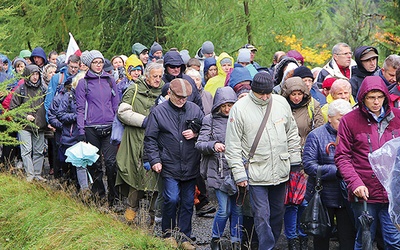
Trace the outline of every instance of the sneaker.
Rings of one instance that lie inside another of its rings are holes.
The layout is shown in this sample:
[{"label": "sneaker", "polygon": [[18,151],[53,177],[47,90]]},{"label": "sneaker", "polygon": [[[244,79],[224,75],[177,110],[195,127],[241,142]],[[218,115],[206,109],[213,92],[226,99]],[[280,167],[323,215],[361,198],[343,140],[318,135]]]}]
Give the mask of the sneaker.
[{"label": "sneaker", "polygon": [[35,179],[42,182],[46,182],[48,180],[40,176],[35,176]]},{"label": "sneaker", "polygon": [[160,224],[162,221],[162,217],[155,216],[155,219],[154,220],[156,224]]},{"label": "sneaker", "polygon": [[190,242],[186,241],[184,242],[182,242],[181,247],[182,249],[187,250],[194,250],[196,249]]},{"label": "sneaker", "polygon": [[175,238],[173,237],[167,237],[169,238],[165,238],[164,241],[166,244],[170,246],[170,247],[175,249],[178,248],[178,244]]},{"label": "sneaker", "polygon": [[199,216],[204,216],[204,215],[216,212],[216,208],[209,203],[207,203],[207,204],[200,208],[201,209],[196,210],[196,215]]}]

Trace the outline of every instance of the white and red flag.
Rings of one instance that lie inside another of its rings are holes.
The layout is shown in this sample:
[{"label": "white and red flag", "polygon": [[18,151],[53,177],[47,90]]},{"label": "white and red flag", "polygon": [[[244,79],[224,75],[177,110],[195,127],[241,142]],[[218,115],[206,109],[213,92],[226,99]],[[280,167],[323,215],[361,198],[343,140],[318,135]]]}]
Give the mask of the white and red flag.
[{"label": "white and red flag", "polygon": [[66,55],[65,63],[67,63],[70,56],[74,54],[78,56],[81,56],[81,51],[76,41],[71,33],[69,33],[70,38]]}]

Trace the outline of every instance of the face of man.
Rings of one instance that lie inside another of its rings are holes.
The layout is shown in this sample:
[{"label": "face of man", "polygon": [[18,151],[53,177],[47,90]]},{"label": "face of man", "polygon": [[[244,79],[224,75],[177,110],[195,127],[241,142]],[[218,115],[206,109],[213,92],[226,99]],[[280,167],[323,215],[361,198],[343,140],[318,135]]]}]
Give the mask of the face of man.
[{"label": "face of man", "polygon": [[333,128],[336,130],[338,130],[339,125],[340,123],[340,119],[341,121],[342,115],[340,113],[336,114],[337,115],[330,117],[332,116],[328,116],[328,120]]},{"label": "face of man", "polygon": [[143,52],[139,55],[139,59],[141,60],[143,64],[147,64],[148,62],[149,57],[148,52],[149,51],[145,51]]},{"label": "face of man", "polygon": [[215,54],[213,53],[203,53],[203,54],[205,58],[209,58],[213,56]]},{"label": "face of man", "polygon": [[255,55],[257,51],[255,50],[251,50],[250,53],[250,62],[253,62],[254,60]]},{"label": "face of man", "polygon": [[309,90],[310,90],[313,84],[313,79],[309,77],[304,77],[306,78],[302,78],[303,81]]},{"label": "face of man", "polygon": [[103,59],[100,58],[96,58],[92,61],[90,69],[96,73],[100,73],[102,71],[104,64],[104,63]]},{"label": "face of man", "polygon": [[271,97],[271,93],[269,94],[262,94],[254,92],[253,92],[255,97],[264,101],[265,101]]},{"label": "face of man", "polygon": [[78,73],[80,65],[78,62],[69,62],[68,67],[68,73],[72,76],[76,75]]},{"label": "face of man", "polygon": [[367,108],[373,113],[378,116],[380,115],[381,109],[383,105],[384,99],[385,101],[385,96],[383,92],[379,91],[369,91],[364,98],[364,103]]},{"label": "face of man", "polygon": [[333,55],[334,60],[335,60],[338,65],[345,68],[349,67],[351,63],[352,53],[349,47],[341,47],[339,52],[338,53]]},{"label": "face of man", "polygon": [[339,86],[339,87],[335,89],[335,91],[331,93],[331,95],[334,100],[339,99],[343,99],[347,101],[351,100],[350,99],[350,96],[351,92],[347,86]]},{"label": "face of man", "polygon": [[185,104],[187,100],[187,96],[185,97],[186,96],[181,96],[177,95],[170,89],[168,92],[169,98],[170,96],[169,100],[176,106],[180,108]]},{"label": "face of man", "polygon": [[42,67],[44,64],[44,59],[42,57],[34,56],[33,58],[36,65],[40,67]]},{"label": "face of man", "polygon": [[382,74],[387,81],[392,84],[395,83],[396,83],[396,69],[392,68],[394,67],[389,66],[385,71],[385,68],[381,68]]},{"label": "face of man", "polygon": [[163,52],[161,51],[158,51],[154,52],[153,56],[158,58],[162,58],[163,54]]},{"label": "face of man", "polygon": [[146,83],[150,86],[154,88],[158,88],[160,86],[162,75],[163,77],[163,72],[162,68],[158,69],[152,69],[150,72],[149,76],[146,77]]},{"label": "face of man", "polygon": [[57,59],[58,55],[56,54],[52,54],[49,58],[49,62],[57,65]]},{"label": "face of man", "polygon": [[371,59],[360,61],[362,62],[362,66],[369,72],[374,72],[375,68],[376,70],[377,62],[377,57],[372,57],[374,58],[369,58]]},{"label": "face of man", "polygon": [[173,76],[178,76],[180,74],[181,70],[181,65],[177,66],[178,65],[167,65],[167,70],[168,74],[172,75]]}]

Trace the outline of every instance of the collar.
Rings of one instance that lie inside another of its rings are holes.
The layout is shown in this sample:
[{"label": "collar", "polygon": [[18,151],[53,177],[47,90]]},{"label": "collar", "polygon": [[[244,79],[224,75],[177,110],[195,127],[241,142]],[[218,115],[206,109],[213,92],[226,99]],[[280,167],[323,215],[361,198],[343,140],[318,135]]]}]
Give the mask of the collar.
[{"label": "collar", "polygon": [[374,119],[378,122],[382,121],[383,120],[385,115],[385,111],[383,107],[381,109],[380,114],[378,117],[375,113],[371,112],[365,105],[365,107],[369,114],[371,114]]}]

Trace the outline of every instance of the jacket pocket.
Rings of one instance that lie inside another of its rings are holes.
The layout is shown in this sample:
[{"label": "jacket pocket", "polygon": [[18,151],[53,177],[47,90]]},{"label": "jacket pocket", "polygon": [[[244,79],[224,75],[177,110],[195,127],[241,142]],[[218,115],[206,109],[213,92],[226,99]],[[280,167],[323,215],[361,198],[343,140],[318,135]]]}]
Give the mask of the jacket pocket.
[{"label": "jacket pocket", "polygon": [[288,153],[282,153],[280,154],[279,155],[280,161],[277,165],[277,173],[280,178],[285,178],[289,175],[290,169],[290,154]]}]

